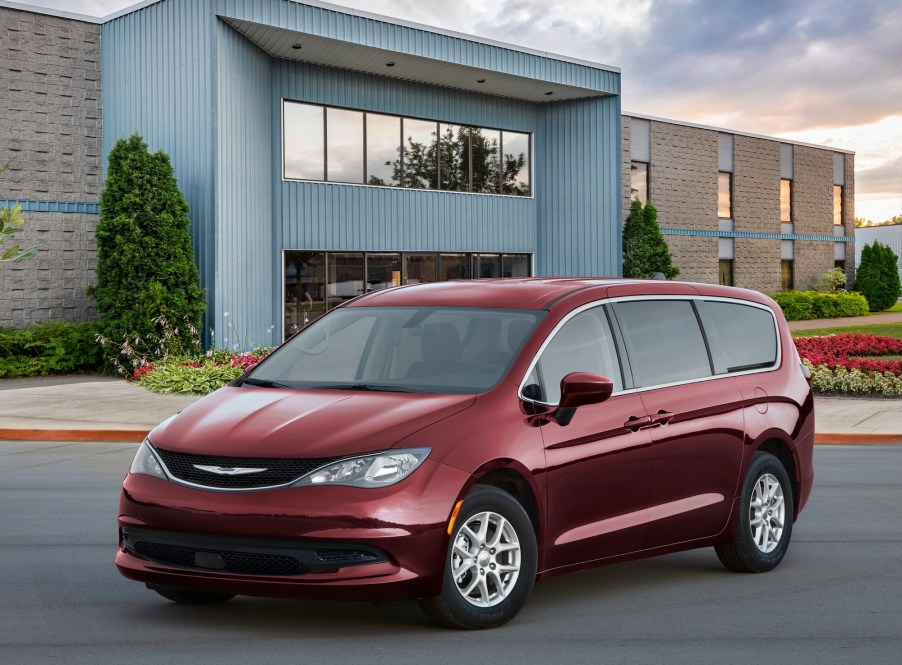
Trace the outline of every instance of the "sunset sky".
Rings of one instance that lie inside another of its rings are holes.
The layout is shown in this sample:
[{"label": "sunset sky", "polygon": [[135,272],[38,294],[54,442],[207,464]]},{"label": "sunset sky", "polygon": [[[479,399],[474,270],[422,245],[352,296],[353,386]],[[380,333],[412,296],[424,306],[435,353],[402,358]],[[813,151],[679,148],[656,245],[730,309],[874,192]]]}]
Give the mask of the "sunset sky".
[{"label": "sunset sky", "polygon": [[[621,67],[623,110],[848,149],[856,152],[856,216],[878,221],[902,214],[902,4],[896,0],[615,0],[377,0],[341,0],[334,4]],[[23,4],[39,5],[101,17],[135,3],[131,0],[18,0]]]}]

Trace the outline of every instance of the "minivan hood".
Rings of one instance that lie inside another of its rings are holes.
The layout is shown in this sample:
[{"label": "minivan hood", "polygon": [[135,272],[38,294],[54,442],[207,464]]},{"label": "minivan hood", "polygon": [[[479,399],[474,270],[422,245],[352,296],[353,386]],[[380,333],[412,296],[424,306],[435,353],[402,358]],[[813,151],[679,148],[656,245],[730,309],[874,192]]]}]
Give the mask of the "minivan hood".
[{"label": "minivan hood", "polygon": [[[225,387],[188,407],[175,417],[161,424],[150,433],[149,438],[154,445],[167,450],[196,454],[243,457],[334,457],[388,449],[404,438],[427,426],[465,409],[475,402],[475,395],[442,395],[407,393],[262,388],[254,387]],[[417,445],[429,446],[428,440]]]}]

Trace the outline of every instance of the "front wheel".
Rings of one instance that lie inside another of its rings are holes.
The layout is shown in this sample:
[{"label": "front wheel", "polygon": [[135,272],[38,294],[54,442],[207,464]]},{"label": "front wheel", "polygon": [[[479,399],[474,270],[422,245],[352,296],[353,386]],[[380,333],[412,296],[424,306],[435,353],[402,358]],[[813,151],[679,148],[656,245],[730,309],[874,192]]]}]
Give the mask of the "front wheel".
[{"label": "front wheel", "polygon": [[521,505],[509,494],[493,487],[476,486],[466,497],[457,518],[445,559],[442,591],[440,595],[419,601],[421,609],[434,620],[446,626],[463,629],[482,629],[500,626],[513,618],[523,607],[534,585],[537,565],[537,543],[531,520]]},{"label": "front wheel", "polygon": [[714,546],[719,559],[728,569],[738,572],[766,572],[776,567],[784,556],[789,544],[793,523],[794,508],[792,491],[788,475],[782,463],[774,456],[765,452],[758,452],[753,457],[745,478],[737,518],[735,539],[730,543]]}]

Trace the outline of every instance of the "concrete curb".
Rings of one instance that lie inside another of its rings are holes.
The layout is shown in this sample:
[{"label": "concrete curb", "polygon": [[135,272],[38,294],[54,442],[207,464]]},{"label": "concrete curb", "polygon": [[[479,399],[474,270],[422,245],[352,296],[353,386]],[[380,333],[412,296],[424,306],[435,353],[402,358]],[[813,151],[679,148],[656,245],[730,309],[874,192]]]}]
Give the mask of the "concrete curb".
[{"label": "concrete curb", "polygon": [[[100,442],[141,443],[150,431],[143,429],[32,429],[0,428],[0,440],[33,441]],[[844,433],[816,433],[815,444],[822,445],[859,445],[902,444],[902,434]]]}]

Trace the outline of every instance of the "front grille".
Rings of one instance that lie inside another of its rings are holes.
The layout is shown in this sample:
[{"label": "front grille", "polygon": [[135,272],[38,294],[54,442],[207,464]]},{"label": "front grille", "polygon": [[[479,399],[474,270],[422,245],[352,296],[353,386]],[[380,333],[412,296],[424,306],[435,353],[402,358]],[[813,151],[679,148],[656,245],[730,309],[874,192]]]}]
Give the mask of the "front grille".
[{"label": "front grille", "polygon": [[[207,487],[225,489],[253,489],[287,484],[326,464],[336,461],[339,457],[315,458],[260,458],[211,456],[176,452],[155,448],[171,475],[180,480]],[[242,475],[222,475],[197,469],[194,465],[234,468],[238,467],[266,469],[264,471]]]},{"label": "front grille", "polygon": [[216,568],[217,572],[274,576],[300,575],[309,572],[306,566],[293,557],[284,555],[219,550],[164,543],[143,541],[136,543],[134,548],[136,552],[155,562],[181,567],[209,570],[209,568],[197,564],[196,556],[199,552],[218,555],[224,563],[224,567]]}]

